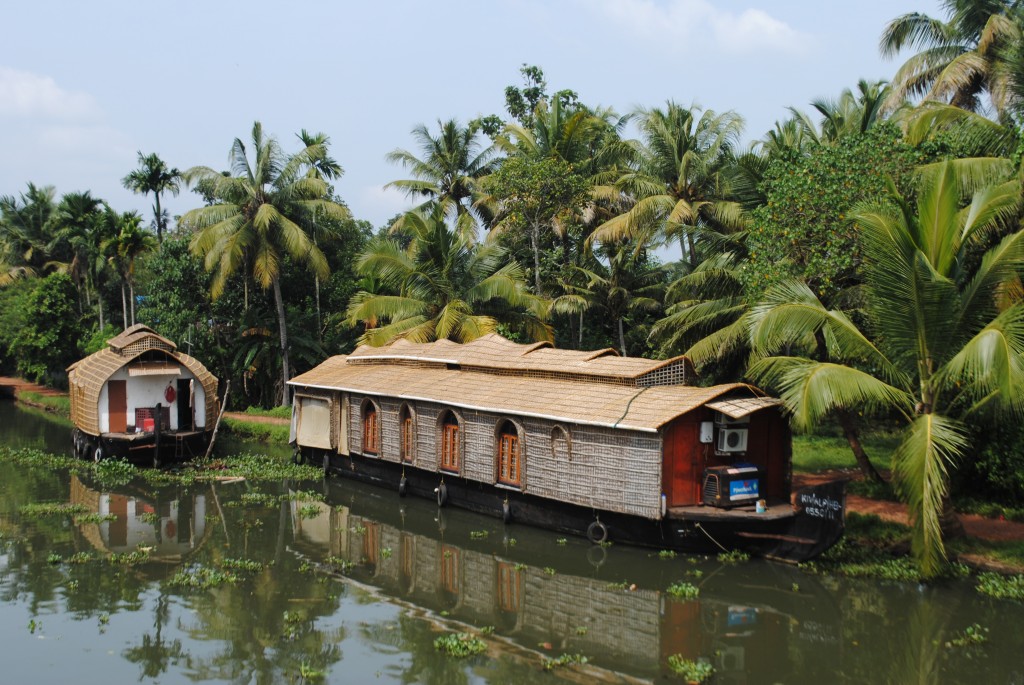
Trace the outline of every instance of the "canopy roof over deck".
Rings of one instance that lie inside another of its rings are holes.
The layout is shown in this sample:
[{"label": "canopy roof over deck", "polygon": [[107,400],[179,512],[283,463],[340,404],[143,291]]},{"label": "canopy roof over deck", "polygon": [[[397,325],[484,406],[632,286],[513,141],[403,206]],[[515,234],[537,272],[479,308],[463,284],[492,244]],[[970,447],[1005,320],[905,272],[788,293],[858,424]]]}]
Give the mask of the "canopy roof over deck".
[{"label": "canopy roof over deck", "polygon": [[[218,404],[217,391],[218,381],[197,359],[176,350],[176,345],[142,324],[138,324],[127,329],[117,336],[107,341],[108,346],[68,367],[71,419],[79,429],[92,435],[99,435],[99,398],[104,385],[117,371],[127,366],[128,375],[158,375],[175,376],[180,375],[180,368],[184,367],[198,379],[204,389],[206,417],[216,416]],[[157,351],[156,359],[139,360],[145,353]]]},{"label": "canopy roof over deck", "polygon": [[[432,402],[470,410],[490,411],[581,424],[654,432],[672,420],[717,399],[733,398],[756,399],[761,395],[753,386],[737,383],[706,387],[682,385],[638,385],[602,382],[604,373],[617,373],[619,378],[630,372],[636,378],[665,366],[666,362],[614,356],[602,350],[598,353],[554,350],[544,344],[530,346],[512,343],[499,336],[484,336],[490,339],[465,345],[443,341],[427,344],[395,343],[385,348],[360,348],[350,356],[333,356],[312,370],[289,381],[294,386]],[[544,352],[538,365],[543,370],[552,369],[554,373],[538,375],[528,373],[537,353]],[[553,353],[565,352],[563,364],[555,364]],[[596,361],[601,368],[587,368]],[[534,357],[526,362],[515,357]],[[566,366],[573,366],[573,372],[566,373]],[[507,358],[500,354],[502,348],[508,352]],[[509,373],[518,368],[524,372]]]}]

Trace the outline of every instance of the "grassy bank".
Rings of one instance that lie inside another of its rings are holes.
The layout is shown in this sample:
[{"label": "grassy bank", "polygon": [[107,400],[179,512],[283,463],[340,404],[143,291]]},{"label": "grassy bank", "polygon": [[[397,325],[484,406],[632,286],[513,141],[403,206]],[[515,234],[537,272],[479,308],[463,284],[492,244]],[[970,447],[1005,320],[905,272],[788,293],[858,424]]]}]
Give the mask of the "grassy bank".
[{"label": "grassy bank", "polygon": [[225,416],[222,421],[222,426],[226,427],[235,435],[243,438],[262,442],[286,444],[289,438],[290,426],[264,423],[233,418]]},{"label": "grassy bank", "polygon": [[16,393],[17,400],[22,403],[54,413],[66,418],[70,418],[70,399],[65,395],[56,396],[50,395],[44,395],[34,391],[22,390]]},{"label": "grassy bank", "polygon": [[[816,472],[840,469],[856,469],[857,465],[848,442],[840,434],[824,434],[793,435],[793,471]],[[891,466],[891,456],[900,441],[900,434],[886,431],[869,431],[860,437],[865,451],[878,470],[889,470]]]}]

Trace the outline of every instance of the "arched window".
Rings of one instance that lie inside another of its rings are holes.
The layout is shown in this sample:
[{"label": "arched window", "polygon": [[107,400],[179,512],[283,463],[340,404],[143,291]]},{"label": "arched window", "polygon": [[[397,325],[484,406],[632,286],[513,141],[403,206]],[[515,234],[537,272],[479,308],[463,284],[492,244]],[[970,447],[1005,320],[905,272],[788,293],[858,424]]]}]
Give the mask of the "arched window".
[{"label": "arched window", "polygon": [[403,404],[399,414],[400,440],[400,457],[401,461],[410,463],[414,461],[415,453],[415,425],[413,413],[408,404]]},{"label": "arched window", "polygon": [[563,459],[567,461],[572,461],[572,442],[571,435],[567,429],[561,425],[557,425],[552,428],[551,435],[551,443],[552,457],[555,459]]},{"label": "arched window", "polygon": [[497,450],[498,482],[507,485],[521,487],[521,475],[522,465],[520,439],[517,428],[511,421],[504,421],[500,426],[497,436]]},{"label": "arched window", "polygon": [[458,419],[453,412],[447,411],[441,422],[441,453],[440,468],[444,470],[458,472],[460,468],[460,427]]},{"label": "arched window", "polygon": [[375,455],[379,454],[380,444],[380,427],[379,416],[376,405],[371,400],[366,400],[363,405],[362,420],[362,454]]}]

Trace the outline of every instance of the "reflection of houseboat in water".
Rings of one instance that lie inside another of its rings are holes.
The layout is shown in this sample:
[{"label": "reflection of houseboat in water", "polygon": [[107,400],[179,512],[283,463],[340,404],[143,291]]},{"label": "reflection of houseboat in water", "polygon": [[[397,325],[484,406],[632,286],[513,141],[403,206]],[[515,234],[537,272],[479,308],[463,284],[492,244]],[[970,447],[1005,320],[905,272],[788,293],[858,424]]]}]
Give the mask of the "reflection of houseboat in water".
[{"label": "reflection of houseboat in water", "polygon": [[803,561],[830,547],[843,532],[843,484],[828,484],[813,491],[791,492],[791,435],[779,401],[743,384],[696,387],[692,366],[685,356],[665,361],[620,357],[612,349],[586,352],[553,349],[548,343],[516,344],[492,333],[465,345],[444,340],[422,345],[400,340],[382,348],[360,347],[350,355],[333,357],[290,382],[295,390],[293,425],[297,453],[334,472],[471,510],[588,537],[595,542],[611,540],[689,551],[740,549],[783,560]]},{"label": "reflection of houseboat in water", "polygon": [[90,512],[104,516],[113,514],[116,518],[98,523],[86,523],[78,525],[82,535],[96,550],[106,553],[128,553],[136,551],[140,546],[148,548],[150,559],[177,563],[200,547],[207,535],[206,518],[206,497],[201,494],[182,496],[178,493],[173,496],[145,495],[128,492],[101,491],[88,486],[75,475],[71,482],[71,503],[85,505]]},{"label": "reflection of houseboat in water", "polygon": [[[312,560],[324,561],[329,555],[352,563],[345,575],[378,589],[384,594],[474,626],[494,626],[496,636],[534,654],[539,644],[553,642],[545,657],[574,652],[587,656],[595,666],[646,680],[663,675],[669,655],[712,661],[718,683],[757,683],[794,682],[793,672],[800,671],[799,682],[811,682],[834,666],[839,648],[838,610],[812,578],[782,566],[758,563],[710,569],[700,578],[691,577],[702,593],[697,600],[679,601],[652,587],[664,587],[695,567],[678,559],[669,563],[642,557],[638,550],[616,549],[602,559],[587,554],[580,546],[552,548],[551,539],[540,534],[520,538],[515,546],[502,545],[496,538],[475,543],[471,534],[481,522],[475,515],[454,511],[439,513],[440,523],[427,506],[411,501],[399,521],[392,502],[346,491],[342,498],[332,489],[328,502],[344,500],[346,505],[319,504],[320,513],[312,518],[298,515],[299,503],[292,503],[296,549]],[[627,577],[641,587],[631,591],[617,582]],[[554,576],[544,571],[544,563],[558,567]],[[815,646],[808,657],[807,641]]]},{"label": "reflection of houseboat in water", "polygon": [[139,323],[107,341],[107,347],[77,362],[68,369],[71,418],[75,425],[73,440],[76,454],[99,461],[110,456],[149,458],[155,465],[169,458],[181,461],[202,454],[209,441],[219,404],[217,393],[218,380],[197,360],[176,350],[176,345]]}]

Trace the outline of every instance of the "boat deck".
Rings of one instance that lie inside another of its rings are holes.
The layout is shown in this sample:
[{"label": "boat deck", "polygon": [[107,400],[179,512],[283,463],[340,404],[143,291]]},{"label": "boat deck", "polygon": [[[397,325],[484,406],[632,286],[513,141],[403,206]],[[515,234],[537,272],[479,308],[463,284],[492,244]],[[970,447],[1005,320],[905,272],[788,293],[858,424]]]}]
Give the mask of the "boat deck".
[{"label": "boat deck", "polygon": [[698,505],[669,508],[667,514],[668,519],[692,521],[755,520],[775,520],[795,516],[794,507],[787,501],[779,499],[769,501],[765,512],[757,513],[755,504],[751,503],[728,508],[722,508],[705,505]]},{"label": "boat deck", "polygon": [[[155,432],[140,432],[131,433],[111,432],[101,434],[103,438],[122,441],[131,442],[146,440],[151,440],[155,437]],[[165,430],[160,432],[163,438],[174,439],[184,439],[200,435],[204,432],[202,431],[191,430],[185,431],[169,430]]]}]

